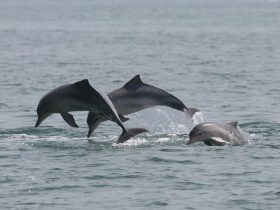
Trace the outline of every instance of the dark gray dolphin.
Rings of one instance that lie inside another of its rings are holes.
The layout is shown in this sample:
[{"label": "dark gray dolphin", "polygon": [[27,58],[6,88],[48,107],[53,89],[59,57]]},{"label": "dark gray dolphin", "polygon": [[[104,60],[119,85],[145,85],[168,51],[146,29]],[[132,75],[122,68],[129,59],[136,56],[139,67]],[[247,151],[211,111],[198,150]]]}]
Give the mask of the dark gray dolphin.
[{"label": "dark gray dolphin", "polygon": [[123,131],[118,140],[118,144],[119,143],[123,142],[136,135],[143,132],[147,132],[147,130],[142,128],[135,128],[127,130],[122,123],[118,115],[116,110],[108,96],[90,86],[90,85],[87,79],[71,84],[64,85],[57,88],[51,91],[44,96],[40,101],[37,108],[38,119],[36,123],[35,127],[39,126],[43,120],[44,120],[49,116],[54,113],[60,113],[62,117],[70,126],[74,127],[78,127],[72,115],[67,112],[73,111],[89,111],[98,117],[115,122],[121,127]]},{"label": "dark gray dolphin", "polygon": [[189,135],[190,139],[187,143],[187,145],[191,144],[195,142],[203,141],[206,145],[211,146],[236,145],[243,144],[247,143],[247,140],[237,128],[238,122],[236,121],[231,121],[233,122],[228,122],[224,124],[218,123],[211,123],[213,122],[199,124],[197,125],[191,130]]},{"label": "dark gray dolphin", "polygon": [[[128,115],[141,110],[156,106],[165,106],[184,112],[190,119],[195,112],[200,110],[193,108],[189,109],[176,97],[172,95],[165,91],[153,86],[143,83],[140,77],[140,75],[136,75],[122,87],[109,93],[108,96],[111,100],[120,116]],[[93,131],[97,128],[99,124],[107,120],[107,119],[97,116],[93,113],[89,112],[88,116],[87,121],[89,128],[88,136],[89,138]],[[121,116],[121,119],[123,122],[129,119]]]}]

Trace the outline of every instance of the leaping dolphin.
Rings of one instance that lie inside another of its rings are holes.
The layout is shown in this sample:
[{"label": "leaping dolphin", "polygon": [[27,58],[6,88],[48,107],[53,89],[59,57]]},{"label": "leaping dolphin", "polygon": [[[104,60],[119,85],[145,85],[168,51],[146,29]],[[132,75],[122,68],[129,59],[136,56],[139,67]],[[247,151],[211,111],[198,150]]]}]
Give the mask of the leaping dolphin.
[{"label": "leaping dolphin", "polygon": [[[109,93],[108,96],[111,100],[120,116],[128,115],[141,110],[156,106],[165,106],[184,112],[190,119],[196,111],[200,110],[193,108],[189,109],[176,97],[163,90],[151,85],[143,83],[139,75],[136,75],[122,87]],[[89,127],[88,138],[98,126],[101,123],[107,120],[107,119],[101,116],[96,116],[93,112],[89,112],[88,116],[87,121]],[[129,119],[121,116],[121,120],[124,122]]]},{"label": "leaping dolphin", "polygon": [[118,115],[116,110],[108,96],[100,91],[93,88],[89,83],[87,79],[74,83],[61,86],[51,91],[44,96],[40,101],[38,105],[37,110],[38,119],[36,123],[35,127],[39,126],[47,117],[54,113],[60,113],[62,117],[70,126],[74,127],[78,127],[73,116],[67,112],[76,111],[89,111],[95,116],[99,117],[103,119],[110,120],[117,123],[122,129],[122,133],[118,139],[118,143],[121,143],[138,134],[143,132],[147,132],[148,130],[142,128],[138,128],[126,129],[122,123]]},{"label": "leaping dolphin", "polygon": [[192,130],[191,130],[189,135],[190,139],[187,143],[187,145],[197,142],[203,141],[206,145],[211,146],[237,145],[242,144],[246,144],[247,142],[246,138],[242,134],[237,128],[238,122],[236,121],[231,121],[233,122],[228,122],[224,124],[218,123],[204,123],[196,125]]}]

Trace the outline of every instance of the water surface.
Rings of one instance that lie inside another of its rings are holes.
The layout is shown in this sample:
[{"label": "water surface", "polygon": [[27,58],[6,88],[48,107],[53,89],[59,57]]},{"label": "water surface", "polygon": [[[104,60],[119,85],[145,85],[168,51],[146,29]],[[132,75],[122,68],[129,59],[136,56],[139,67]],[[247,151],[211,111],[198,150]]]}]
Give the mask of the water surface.
[{"label": "water surface", "polygon": [[[135,1],[130,0],[110,1],[90,0],[72,1],[32,0],[27,2],[19,0],[11,1],[5,0],[0,2],[0,91],[1,95],[0,106],[0,209],[247,209],[278,209],[280,204],[279,154],[280,144],[280,114],[278,106],[280,99],[280,41],[279,36],[280,2],[265,0],[215,0]],[[139,126],[148,127],[151,133],[141,135],[119,146],[115,143],[121,131],[112,121],[102,124],[91,139],[87,139],[86,112],[73,113],[80,128],[75,129],[68,126],[59,115],[53,115],[43,122],[41,127],[35,128],[37,103],[42,96],[55,87],[87,78],[93,86],[98,87],[107,93],[123,85],[136,74],[140,74],[143,81],[168,91],[182,100],[187,106],[196,107],[202,110],[205,121],[225,122],[238,119],[241,130],[248,136],[249,145],[226,147],[209,147],[202,144],[185,145],[193,123],[181,113],[167,108],[158,107],[130,115],[131,120],[125,123],[126,127]]]}]

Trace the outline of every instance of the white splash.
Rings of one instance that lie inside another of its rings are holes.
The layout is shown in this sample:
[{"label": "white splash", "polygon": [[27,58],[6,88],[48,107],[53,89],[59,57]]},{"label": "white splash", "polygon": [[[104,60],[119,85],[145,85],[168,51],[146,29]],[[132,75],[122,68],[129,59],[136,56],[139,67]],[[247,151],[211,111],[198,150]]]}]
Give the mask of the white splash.
[{"label": "white splash", "polygon": [[201,112],[197,112],[193,115],[192,119],[194,123],[194,125],[196,125],[202,123],[203,123],[204,119],[204,116],[202,112],[200,111]]},{"label": "white splash", "polygon": [[127,141],[123,143],[113,143],[112,146],[120,147],[127,146],[131,147],[131,146],[135,147],[136,146],[142,145],[147,143],[147,140],[146,139],[138,138],[136,139],[130,139]]},{"label": "white splash", "polygon": [[64,141],[75,140],[79,140],[79,138],[75,137],[70,137],[72,138],[60,136],[47,136],[43,137],[39,136],[24,134],[13,134],[11,135],[7,135],[7,138],[14,141],[20,141],[24,140],[26,143],[26,140],[31,141],[43,141],[41,140],[48,141]]},{"label": "white splash", "polygon": [[155,142],[162,143],[167,142],[171,139],[166,137],[160,137],[162,138],[157,138],[159,139],[155,140]]},{"label": "white splash", "polygon": [[25,134],[13,134],[9,135],[6,135],[8,139],[13,140],[34,140],[38,139],[38,136]]}]

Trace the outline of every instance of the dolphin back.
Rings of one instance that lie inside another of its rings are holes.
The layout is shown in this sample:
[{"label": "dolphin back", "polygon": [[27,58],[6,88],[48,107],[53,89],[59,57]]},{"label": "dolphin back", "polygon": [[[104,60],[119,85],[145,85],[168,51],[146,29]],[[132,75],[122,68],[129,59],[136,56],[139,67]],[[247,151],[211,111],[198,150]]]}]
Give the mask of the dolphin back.
[{"label": "dolphin back", "polygon": [[136,95],[142,95],[151,100],[148,101],[153,101],[153,103],[145,106],[148,108],[157,105],[162,106],[166,106],[186,113],[187,116],[191,118],[194,113],[191,112],[180,99],[169,93],[168,92],[156,87],[145,83],[141,80],[140,75],[135,75],[131,80],[126,83],[123,87],[125,89],[129,92],[135,92]]}]

